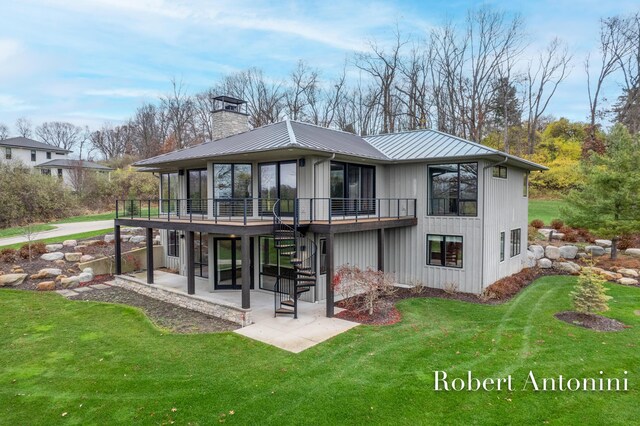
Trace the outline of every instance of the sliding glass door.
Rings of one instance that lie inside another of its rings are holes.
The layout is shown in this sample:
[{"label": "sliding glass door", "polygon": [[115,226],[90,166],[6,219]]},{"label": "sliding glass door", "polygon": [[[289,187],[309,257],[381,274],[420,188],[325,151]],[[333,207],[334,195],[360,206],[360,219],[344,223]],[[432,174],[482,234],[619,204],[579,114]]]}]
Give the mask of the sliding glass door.
[{"label": "sliding glass door", "polygon": [[194,213],[203,214],[207,214],[207,200],[208,196],[207,181],[207,169],[199,169],[197,170],[189,170],[187,177],[187,188],[188,208],[190,212]]},{"label": "sliding glass door", "polygon": [[[242,244],[241,239],[235,238],[216,238],[214,247],[215,269],[215,275],[214,288],[217,290],[225,290],[241,289],[243,272],[251,275],[251,288],[253,288],[253,269],[251,265],[242,265]],[[250,258],[253,259],[253,239],[251,239]]]},{"label": "sliding glass door", "polygon": [[280,199],[279,208],[280,215],[292,215],[294,211],[294,204],[297,194],[297,161],[290,162],[268,163],[259,165],[260,172],[259,173],[260,181],[259,186],[260,206],[261,214],[270,214],[277,199]]},{"label": "sliding glass door", "polygon": [[375,167],[371,166],[337,162],[331,162],[330,187],[332,202],[331,208],[334,215],[341,215],[370,214],[375,213]]},{"label": "sliding glass door", "polygon": [[[215,215],[220,216],[242,216],[246,205],[247,215],[252,215],[253,204],[248,201],[245,204],[244,199],[250,199],[252,196],[252,175],[251,164],[213,164],[213,184],[215,203]],[[223,201],[226,199],[233,199],[229,201]]]}]

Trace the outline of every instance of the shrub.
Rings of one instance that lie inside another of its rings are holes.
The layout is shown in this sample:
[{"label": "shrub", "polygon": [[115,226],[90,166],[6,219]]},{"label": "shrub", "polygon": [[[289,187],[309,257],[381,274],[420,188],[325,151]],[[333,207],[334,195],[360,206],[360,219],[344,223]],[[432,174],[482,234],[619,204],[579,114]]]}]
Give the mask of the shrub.
[{"label": "shrub", "polygon": [[541,234],[537,231],[539,230],[533,226],[530,225],[528,228],[528,241],[532,241],[531,242],[535,241],[540,238]]},{"label": "shrub", "polygon": [[542,220],[538,219],[535,219],[531,221],[530,226],[535,227],[533,228],[539,229],[544,227],[544,223]]},{"label": "shrub", "polygon": [[594,313],[608,311],[608,301],[612,298],[605,294],[608,289],[604,288],[605,279],[601,277],[590,268],[583,268],[578,279],[578,284],[574,287],[574,291],[570,293],[572,297],[574,307],[577,312],[590,314]]},{"label": "shrub", "polygon": [[6,248],[1,250],[0,251],[0,260],[7,263],[15,263],[18,259],[18,255],[16,249]]},{"label": "shrub", "polygon": [[336,272],[334,276],[333,285],[336,291],[344,297],[343,301],[345,308],[351,311],[359,313],[366,313],[372,315],[380,299],[393,295],[395,291],[392,277],[386,273],[368,268],[364,271],[356,267],[348,265],[342,265]]},{"label": "shrub", "polygon": [[564,227],[564,223],[562,220],[558,219],[553,219],[551,222],[551,227],[554,229],[559,231],[560,230]]},{"label": "shrub", "polygon": [[587,229],[583,228],[577,228],[576,231],[580,238],[581,238],[587,242],[593,243],[595,242],[595,238],[593,236]]},{"label": "shrub", "polygon": [[509,298],[516,294],[534,280],[537,276],[539,272],[537,268],[527,268],[517,273],[499,280],[488,287],[483,291],[482,297],[485,299],[494,299],[501,300]]},{"label": "shrub", "polygon": [[29,253],[31,253],[31,259],[32,259],[42,254],[46,253],[45,244],[39,242],[35,243],[31,243],[31,248],[29,251],[29,245],[28,243],[21,246],[18,252],[20,258],[25,259],[29,259]]},{"label": "shrub", "polygon": [[565,231],[563,240],[567,242],[572,242],[574,243],[578,241],[579,237],[579,236],[577,232],[573,230],[570,230],[566,232]]},{"label": "shrub", "polygon": [[632,235],[627,234],[621,236],[618,241],[617,247],[621,250],[626,250],[626,249],[635,247],[637,243],[636,244],[637,237]]}]

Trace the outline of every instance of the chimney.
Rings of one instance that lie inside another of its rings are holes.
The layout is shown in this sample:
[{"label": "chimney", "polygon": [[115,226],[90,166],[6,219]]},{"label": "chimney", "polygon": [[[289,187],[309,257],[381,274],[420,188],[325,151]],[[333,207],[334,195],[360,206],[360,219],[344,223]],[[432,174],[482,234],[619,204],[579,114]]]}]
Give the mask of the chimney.
[{"label": "chimney", "polygon": [[247,112],[246,101],[228,96],[218,96],[213,98],[213,109],[212,113],[213,131],[213,141],[244,132],[249,130],[248,114]]}]

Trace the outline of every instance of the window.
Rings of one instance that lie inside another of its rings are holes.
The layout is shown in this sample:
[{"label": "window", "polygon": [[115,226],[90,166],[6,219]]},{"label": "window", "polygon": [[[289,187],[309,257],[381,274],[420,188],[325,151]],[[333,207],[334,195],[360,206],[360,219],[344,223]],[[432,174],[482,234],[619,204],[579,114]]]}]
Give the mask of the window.
[{"label": "window", "polygon": [[427,235],[427,257],[426,261],[427,265],[441,266],[462,268],[463,264],[463,237],[459,236]]},{"label": "window", "polygon": [[52,157],[52,153],[50,152],[46,152],[46,159],[51,159]]},{"label": "window", "polygon": [[170,230],[167,232],[168,240],[168,256],[179,257],[179,232],[174,230]]},{"label": "window", "polygon": [[505,255],[505,232],[501,232],[500,235],[500,262],[504,261]]},{"label": "window", "polygon": [[42,175],[46,175],[50,176],[51,174],[51,170],[49,169],[41,169],[41,173]]},{"label": "window", "polygon": [[528,197],[528,173],[525,172],[523,178],[523,197]]},{"label": "window", "polygon": [[513,229],[515,230],[511,230],[510,238],[511,248],[511,257],[518,256],[521,252],[521,229]]},{"label": "window", "polygon": [[292,215],[294,210],[294,203],[297,195],[297,161],[289,161],[285,162],[259,164],[259,186],[260,208],[261,214],[271,214],[276,199],[281,199],[278,206],[281,215]]},{"label": "window", "polygon": [[327,272],[327,268],[326,261],[327,249],[326,240],[327,239],[323,238],[319,240],[319,246],[318,250],[319,252],[320,270],[320,274],[326,274]]},{"label": "window", "polygon": [[428,170],[429,180],[430,196],[429,215],[448,216],[477,216],[477,174],[478,168],[477,163],[465,163],[461,164],[449,164],[429,166]]},{"label": "window", "polygon": [[12,159],[12,149],[9,147],[5,147],[5,159],[10,160]]},{"label": "window", "polygon": [[63,152],[56,152],[56,155],[60,155],[63,156],[66,154]]},{"label": "window", "polygon": [[333,214],[348,215],[354,214],[371,213],[375,213],[375,167],[371,166],[337,162],[331,162],[330,183],[331,210]]},{"label": "window", "polygon": [[163,213],[176,212],[178,204],[177,197],[178,199],[178,173],[165,173],[161,175],[161,210]]},{"label": "window", "polygon": [[34,162],[36,161],[36,150],[31,150],[31,161]]},{"label": "window", "polygon": [[207,186],[207,172],[206,168],[201,170],[189,170],[187,176],[187,189],[188,207],[191,212],[206,214],[207,212],[207,201],[208,197]]},{"label": "window", "polygon": [[493,167],[493,177],[497,178],[506,179],[507,179],[507,167],[505,166],[499,165]]},{"label": "window", "polygon": [[59,179],[63,179],[63,169],[59,168],[58,170],[57,168],[57,175]]}]

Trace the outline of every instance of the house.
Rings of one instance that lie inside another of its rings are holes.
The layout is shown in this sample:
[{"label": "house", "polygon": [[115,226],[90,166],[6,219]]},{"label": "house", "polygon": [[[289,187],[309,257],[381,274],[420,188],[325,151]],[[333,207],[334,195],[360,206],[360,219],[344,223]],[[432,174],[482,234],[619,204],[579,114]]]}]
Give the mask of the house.
[{"label": "house", "polygon": [[58,179],[62,180],[64,184],[70,187],[74,187],[79,174],[88,171],[105,173],[109,173],[112,169],[94,162],[70,159],[69,155],[72,151],[23,137],[14,137],[9,139],[0,140],[0,161],[19,162],[29,167],[39,171],[42,175],[51,175]]},{"label": "house", "polygon": [[[432,130],[419,130],[365,137],[290,120],[247,130],[246,113],[239,111],[243,101],[225,97],[214,118],[224,128],[226,115],[233,117],[235,130],[239,121],[244,121],[245,131],[134,163],[140,170],[156,174],[161,181],[160,200],[120,200],[116,222],[116,273],[121,273],[120,226],[134,226],[161,229],[165,265],[186,276],[187,294],[195,294],[196,283],[207,286],[208,291],[237,290],[244,309],[250,309],[251,289],[274,292],[274,313],[296,315],[298,301],[325,302],[327,316],[333,316],[334,292],[332,282],[335,270],[343,263],[391,272],[399,283],[440,288],[454,287],[459,291],[479,294],[494,281],[522,270],[527,259],[528,173],[546,169],[542,166],[463,139]],[[153,258],[148,256],[147,283],[153,283]]]}]

